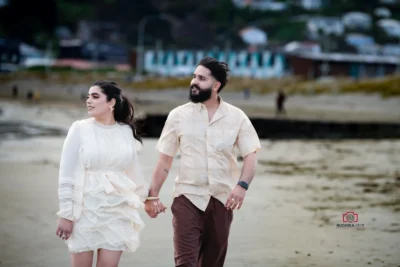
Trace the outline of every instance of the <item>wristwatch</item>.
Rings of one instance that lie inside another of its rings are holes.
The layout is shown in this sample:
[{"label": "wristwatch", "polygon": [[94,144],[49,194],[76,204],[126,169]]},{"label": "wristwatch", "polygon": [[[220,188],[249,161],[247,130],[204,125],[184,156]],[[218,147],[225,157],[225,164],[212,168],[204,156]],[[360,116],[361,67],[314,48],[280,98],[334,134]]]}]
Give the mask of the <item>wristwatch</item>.
[{"label": "wristwatch", "polygon": [[239,181],[238,184],[238,185],[247,190],[248,190],[249,185],[247,185],[249,184],[243,181]]}]

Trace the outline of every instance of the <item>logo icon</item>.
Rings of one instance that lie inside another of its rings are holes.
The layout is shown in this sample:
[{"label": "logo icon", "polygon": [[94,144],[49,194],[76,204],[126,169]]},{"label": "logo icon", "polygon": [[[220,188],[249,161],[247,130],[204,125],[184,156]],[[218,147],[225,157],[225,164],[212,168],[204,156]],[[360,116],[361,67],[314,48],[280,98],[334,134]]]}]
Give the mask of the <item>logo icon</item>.
[{"label": "logo icon", "polygon": [[347,212],[343,214],[342,221],[345,222],[349,223],[358,222],[358,214],[353,212]]}]

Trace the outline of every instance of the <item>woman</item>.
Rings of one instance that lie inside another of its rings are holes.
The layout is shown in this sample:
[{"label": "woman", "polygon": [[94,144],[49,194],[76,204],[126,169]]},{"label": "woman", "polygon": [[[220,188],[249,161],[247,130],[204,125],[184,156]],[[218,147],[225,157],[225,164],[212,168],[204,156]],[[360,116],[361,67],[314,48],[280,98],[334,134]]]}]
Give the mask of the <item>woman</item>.
[{"label": "woman", "polygon": [[137,157],[137,143],[142,141],[137,134],[134,122],[134,108],[114,82],[98,81],[88,90],[87,103],[88,113],[92,118],[74,122],[71,127],[64,143],[61,157],[59,179],[59,190],[60,210],[57,214],[60,218],[56,234],[66,242],[71,253],[72,266],[92,266],[94,250],[98,252],[97,266],[117,266],[123,251],[135,251],[139,245],[139,233],[144,226],[137,210],[144,208],[144,202],[148,194],[148,186],[143,178]]}]

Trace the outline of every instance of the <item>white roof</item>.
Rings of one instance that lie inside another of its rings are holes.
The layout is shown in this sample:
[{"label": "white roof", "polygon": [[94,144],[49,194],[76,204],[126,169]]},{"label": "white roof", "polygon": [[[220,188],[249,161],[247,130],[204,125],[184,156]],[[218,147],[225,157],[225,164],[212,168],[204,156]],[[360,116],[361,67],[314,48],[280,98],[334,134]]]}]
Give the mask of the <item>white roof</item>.
[{"label": "white roof", "polygon": [[350,62],[371,63],[395,64],[400,64],[400,57],[391,56],[377,55],[360,55],[356,54],[338,53],[312,53],[305,52],[301,53],[293,53],[293,55],[303,58],[315,60],[325,60],[339,62]]},{"label": "white roof", "polygon": [[255,45],[258,44],[267,44],[267,34],[263,31],[260,29],[253,27],[249,27],[242,29],[239,34],[242,38],[244,42]]},{"label": "white roof", "polygon": [[376,16],[385,17],[391,17],[392,13],[391,13],[390,9],[389,9],[385,7],[379,7],[375,9],[374,12]]}]

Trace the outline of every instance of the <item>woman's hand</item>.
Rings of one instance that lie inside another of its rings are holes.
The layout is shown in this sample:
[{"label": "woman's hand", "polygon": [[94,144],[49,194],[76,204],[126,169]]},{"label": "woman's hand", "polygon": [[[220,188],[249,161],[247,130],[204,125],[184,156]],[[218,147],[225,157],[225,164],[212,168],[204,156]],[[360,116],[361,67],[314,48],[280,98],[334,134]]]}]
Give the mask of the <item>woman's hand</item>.
[{"label": "woman's hand", "polygon": [[163,204],[159,199],[154,199],[156,200],[146,200],[145,205],[145,210],[151,218],[156,218],[159,213],[163,212],[165,213],[166,208]]},{"label": "woman's hand", "polygon": [[63,240],[68,240],[72,232],[73,226],[73,222],[69,220],[62,218],[60,218],[57,228],[56,235]]}]

